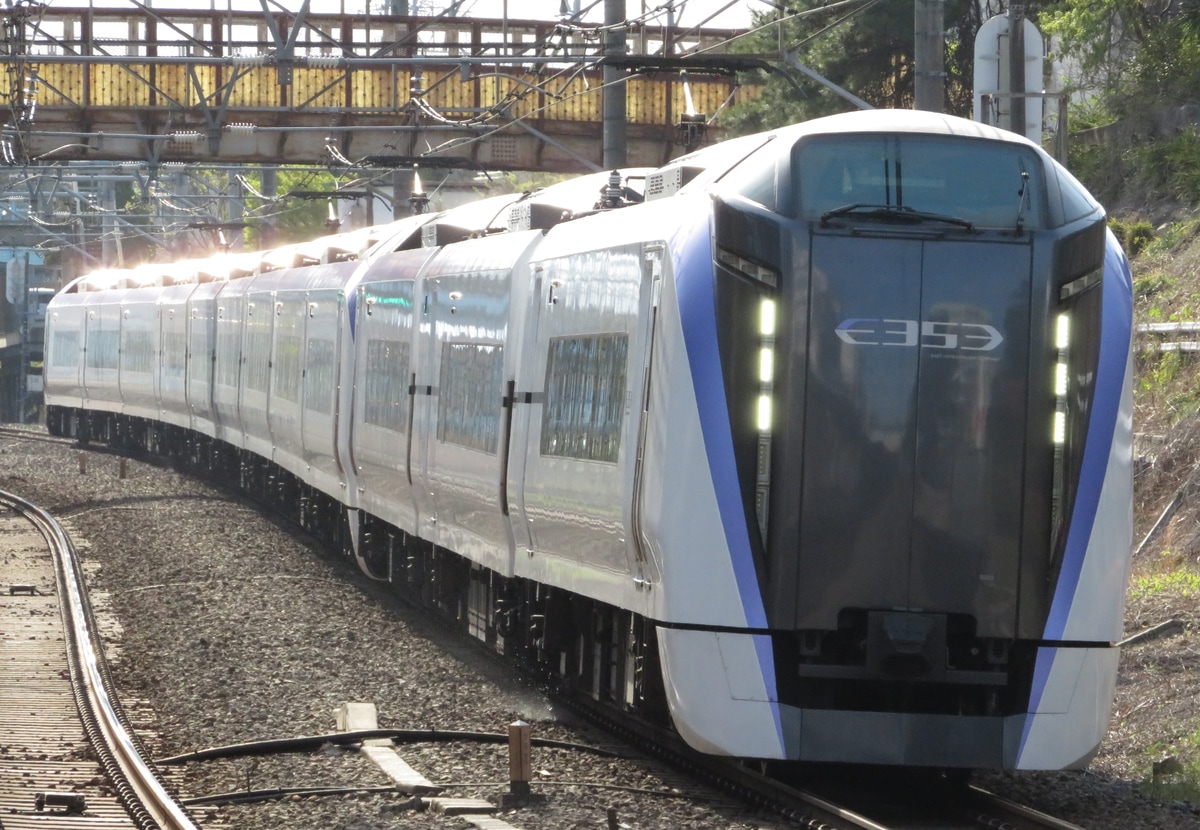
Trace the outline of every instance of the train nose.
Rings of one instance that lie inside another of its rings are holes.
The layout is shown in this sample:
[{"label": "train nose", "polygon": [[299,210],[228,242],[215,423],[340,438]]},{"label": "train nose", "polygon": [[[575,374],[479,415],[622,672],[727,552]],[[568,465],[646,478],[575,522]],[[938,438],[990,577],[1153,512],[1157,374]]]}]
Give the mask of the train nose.
[{"label": "train nose", "polygon": [[866,663],[868,670],[882,675],[904,679],[927,679],[944,673],[946,666],[946,615],[908,612],[869,612],[868,617],[868,629]]}]

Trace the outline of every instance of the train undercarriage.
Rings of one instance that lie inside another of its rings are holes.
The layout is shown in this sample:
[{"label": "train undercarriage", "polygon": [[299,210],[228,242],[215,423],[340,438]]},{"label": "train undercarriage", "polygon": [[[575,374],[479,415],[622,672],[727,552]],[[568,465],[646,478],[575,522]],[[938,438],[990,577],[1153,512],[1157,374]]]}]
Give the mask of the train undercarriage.
[{"label": "train undercarriage", "polygon": [[562,590],[523,579],[505,577],[364,512],[350,509],[272,462],[220,440],[176,426],[132,416],[51,406],[46,414],[50,434],[77,439],[81,445],[100,444],[125,456],[167,458],[182,471],[234,488],[295,524],[328,548],[354,561],[370,578],[387,583],[403,599],[427,609],[449,625],[479,641],[542,682],[569,693],[580,694],[663,727],[669,722],[654,626],[639,615]]}]

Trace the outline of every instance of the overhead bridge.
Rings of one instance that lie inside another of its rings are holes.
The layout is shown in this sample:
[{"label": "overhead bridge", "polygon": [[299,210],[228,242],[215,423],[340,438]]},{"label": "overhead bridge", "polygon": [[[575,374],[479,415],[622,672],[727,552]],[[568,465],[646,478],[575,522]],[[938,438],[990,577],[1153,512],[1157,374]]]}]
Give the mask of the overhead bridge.
[{"label": "overhead bridge", "polygon": [[0,148],[5,162],[88,160],[281,164],[358,163],[376,167],[414,164],[569,172],[600,169],[604,60],[609,62],[608,80],[625,90],[626,158],[629,165],[659,165],[685,148],[713,138],[705,122],[723,108],[756,92],[738,85],[735,69],[754,65],[723,52],[734,31],[634,25],[624,33],[628,51],[616,51],[598,26],[555,22],[281,12],[165,11],[134,3],[125,8],[68,7],[57,4],[18,6],[4,10],[0,95],[8,116]]}]

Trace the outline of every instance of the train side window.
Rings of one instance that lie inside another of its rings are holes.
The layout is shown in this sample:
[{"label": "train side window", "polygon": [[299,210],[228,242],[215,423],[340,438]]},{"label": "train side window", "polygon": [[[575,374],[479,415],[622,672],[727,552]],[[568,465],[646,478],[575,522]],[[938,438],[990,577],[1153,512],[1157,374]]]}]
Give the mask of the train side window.
[{"label": "train side window", "polygon": [[365,380],[364,420],[370,424],[403,433],[406,428],[406,415],[404,406],[408,399],[410,344],[404,340],[375,338],[368,341]]},{"label": "train side window", "polygon": [[773,152],[778,145],[772,141],[739,163],[725,180],[734,182],[733,191],[744,198],[754,201],[772,212],[788,215],[794,215],[791,194],[790,158],[786,152]]},{"label": "train side window", "polygon": [[205,325],[208,321],[201,318],[197,312],[197,309],[193,309],[193,321],[190,328],[189,340],[190,344],[190,355],[185,358],[191,370],[191,381],[201,384],[206,384],[210,381],[213,358],[213,351],[211,343],[211,330]]},{"label": "train side window", "polygon": [[241,359],[241,338],[239,330],[229,325],[223,325],[220,331],[216,365],[217,369],[216,384],[226,387],[236,387],[238,380],[238,372]]},{"label": "train side window", "polygon": [[540,447],[541,454],[612,463],[618,462],[625,397],[628,338],[626,334],[606,334],[578,337],[558,337],[551,340],[547,365],[546,388]]},{"label": "train side window", "polygon": [[270,341],[269,318],[263,318],[267,321],[265,327],[260,324],[256,326],[253,320],[248,321],[245,343],[246,347],[243,357],[246,368],[244,374],[244,385],[246,389],[265,393],[268,387],[269,375]]},{"label": "train side window", "polygon": [[1071,173],[1064,168],[1058,168],[1059,188],[1062,202],[1064,222],[1071,222],[1089,215],[1099,209],[1099,205]]},{"label": "train side window", "polygon": [[56,367],[75,367],[78,361],[79,351],[79,333],[74,331],[64,332],[60,331],[54,333],[50,358],[50,365]]},{"label": "train side window", "polygon": [[183,378],[185,374],[186,342],[185,334],[181,331],[172,330],[163,332],[163,376],[179,379]]},{"label": "train side window", "polygon": [[299,396],[301,373],[300,355],[301,349],[301,339],[298,334],[281,334],[277,337],[272,376],[272,392],[280,398],[295,403],[299,401]]},{"label": "train side window", "polygon": [[438,400],[438,439],[492,454],[497,451],[503,382],[502,377],[502,347],[494,344],[462,343],[445,342],[442,346],[442,362]]},{"label": "train side window", "polygon": [[140,331],[126,331],[123,345],[125,370],[131,372],[147,373],[152,372],[154,351],[152,335],[148,332]]},{"label": "train side window", "polygon": [[308,341],[305,377],[304,406],[308,410],[331,415],[333,401],[335,365],[335,348],[333,340],[322,338],[315,338]]},{"label": "train side window", "polygon": [[86,349],[86,367],[94,369],[118,369],[119,339],[117,331],[98,331],[94,330],[88,333]]}]

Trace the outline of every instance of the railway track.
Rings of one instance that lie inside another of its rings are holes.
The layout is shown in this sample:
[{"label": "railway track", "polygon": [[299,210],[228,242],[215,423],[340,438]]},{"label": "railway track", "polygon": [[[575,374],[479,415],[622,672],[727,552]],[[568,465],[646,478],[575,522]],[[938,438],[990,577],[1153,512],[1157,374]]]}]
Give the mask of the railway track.
[{"label": "railway track", "polygon": [[[716,778],[725,778],[722,788],[739,801],[779,815],[781,826],[846,830],[911,830],[935,826],[942,830],[976,830],[984,826],[993,830],[1080,830],[1074,825],[1057,821],[975,791],[933,786],[907,800],[877,794],[873,772],[863,772],[861,779],[850,779],[837,788],[822,781],[801,780],[784,781],[746,765],[730,766],[693,753],[681,765],[683,773],[668,776],[678,799],[704,800],[703,789],[694,783],[694,775],[710,783]],[[443,773],[428,773],[432,783],[441,787],[451,780]],[[646,736],[655,742],[654,756],[666,758],[659,735]],[[560,784],[570,785],[570,781],[547,782],[540,792],[553,794]],[[4,830],[22,827],[3,815]],[[522,826],[520,813],[511,820],[514,826]],[[534,781],[534,792],[539,792],[539,782]],[[0,734],[8,734],[1,726]],[[648,826],[631,823],[635,827]]]},{"label": "railway track", "polygon": [[[4,523],[4,573],[15,579],[4,586],[4,600],[0,605],[0,659],[4,664],[0,692],[0,767],[4,784],[0,791],[1,827],[10,830],[44,826],[57,815],[109,819],[114,827],[131,826],[144,830],[195,830],[196,825],[144,759],[140,742],[127,725],[127,719],[110,682],[95,618],[84,586],[81,569],[68,535],[51,515],[16,495],[0,490],[0,518]],[[129,825],[119,820],[120,807],[128,817]],[[79,739],[81,722],[86,744]],[[72,698],[77,717],[70,712]]]},{"label": "railway track", "polygon": [[888,769],[864,771],[857,773],[834,772],[837,780],[817,782],[812,789],[857,815],[866,817],[876,826],[890,830],[926,830],[931,827],[946,830],[1084,830],[1079,826],[1001,797],[951,776],[946,778],[916,770],[900,771]]},{"label": "railway track", "polygon": [[70,446],[78,446],[77,442],[73,439],[49,435],[42,427],[30,426],[24,427],[20,426],[4,425],[0,427],[0,438],[4,438],[33,441]]},{"label": "railway track", "polygon": [[[831,765],[757,765],[698,753],[673,732],[626,716],[587,696],[561,692],[555,695],[575,712],[623,738],[639,750],[742,801],[779,816],[806,830],[1003,830],[1086,830],[1076,825],[966,783],[968,775],[940,775],[935,771]],[[482,648],[481,652],[495,659],[494,653]]]}]

